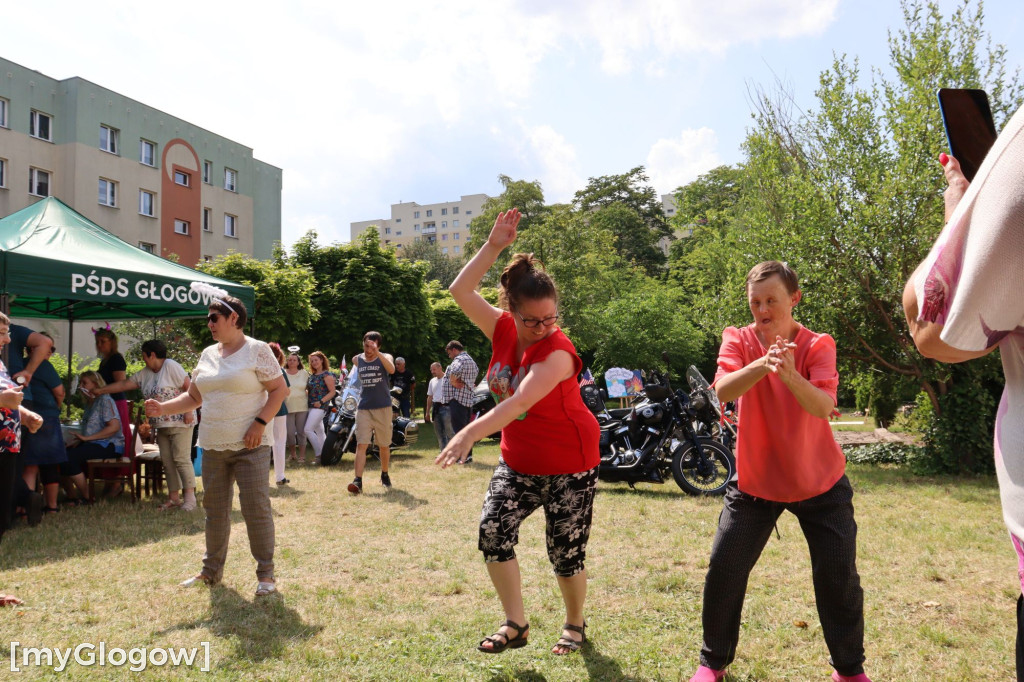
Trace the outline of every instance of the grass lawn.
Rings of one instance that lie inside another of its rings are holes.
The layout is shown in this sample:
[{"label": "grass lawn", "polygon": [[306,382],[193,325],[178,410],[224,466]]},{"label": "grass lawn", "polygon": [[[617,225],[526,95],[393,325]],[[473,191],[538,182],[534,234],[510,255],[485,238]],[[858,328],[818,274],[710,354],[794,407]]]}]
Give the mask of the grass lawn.
[{"label": "grass lawn", "polygon": [[[27,646],[72,647],[84,642],[111,647],[194,647],[209,641],[212,673],[180,667],[173,674],[188,679],[375,680],[686,680],[697,665],[703,580],[721,500],[688,498],[673,484],[631,490],[624,484],[600,484],[589,551],[589,645],[581,655],[559,658],[549,654],[563,618],[562,604],[544,550],[542,514],[524,523],[519,550],[530,631],[530,646],[498,656],[478,653],[474,646],[504,619],[476,547],[477,520],[488,477],[499,454],[495,445],[477,447],[474,464],[442,471],[433,466],[433,435],[426,425],[416,450],[396,452],[391,472],[396,489],[385,495],[373,466],[367,472],[364,496],[350,497],[343,488],[352,477],[350,455],[337,468],[290,468],[291,487],[271,490],[276,521],[278,596],[256,602],[254,568],[236,499],[231,547],[223,586],[183,590],[176,583],[199,570],[203,545],[203,513],[158,513],[151,499],[134,506],[126,499],[63,511],[35,528],[18,527],[4,536],[0,558],[0,591],[18,594],[26,606],[0,610],[0,666],[9,671],[10,641]],[[859,565],[866,596],[867,672],[878,680],[1012,680],[1016,564],[1002,523],[995,479],[915,478],[895,470],[855,467],[850,470],[860,528]],[[794,517],[784,515],[750,580],[739,649],[728,680],[827,680],[830,670],[814,604],[806,546]],[[74,679],[166,679],[170,670],[156,667],[135,675],[124,667],[87,668],[72,663],[62,675]],[[54,677],[54,672],[24,667],[23,678]]]}]

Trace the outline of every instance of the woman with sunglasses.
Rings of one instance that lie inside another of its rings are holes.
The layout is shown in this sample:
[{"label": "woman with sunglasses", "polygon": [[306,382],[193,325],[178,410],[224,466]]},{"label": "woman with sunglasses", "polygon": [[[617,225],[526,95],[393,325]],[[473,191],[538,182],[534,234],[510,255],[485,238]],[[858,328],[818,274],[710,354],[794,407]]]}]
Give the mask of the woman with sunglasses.
[{"label": "woman with sunglasses", "polygon": [[566,610],[566,619],[552,653],[562,655],[579,650],[585,639],[584,604],[587,586],[584,559],[590,531],[599,462],[599,425],[582,401],[576,377],[583,367],[572,343],[556,325],[558,294],[553,281],[531,254],[516,254],[500,276],[500,309],[490,305],[475,289],[504,248],[514,243],[521,214],[514,208],[498,216],[486,243],[463,269],[449,289],[463,311],[492,342],[492,357],[485,377],[498,406],[456,434],[435,461],[445,468],[465,457],[475,441],[502,429],[501,457],[491,479],[481,515],[478,544],[507,618],[496,633],[483,639],[477,649],[490,654],[526,645],[529,628],[522,599],[520,570],[514,551],[522,521],[541,506],[546,516],[546,544]]},{"label": "woman with sunglasses", "polygon": [[279,363],[267,343],[247,337],[243,331],[247,316],[246,308],[240,300],[221,291],[209,304],[208,327],[216,343],[203,351],[186,393],[164,402],[146,400],[146,414],[150,417],[179,414],[203,407],[203,418],[199,426],[199,445],[203,447],[202,475],[205,491],[203,506],[206,512],[205,529],[206,548],[201,573],[181,583],[183,587],[218,584],[222,578],[230,533],[233,484],[237,480],[242,515],[246,525],[251,552],[257,563],[257,598],[276,592],[273,557],[275,544],[274,524],[269,495],[268,471],[270,466],[272,434],[268,428],[289,392]]}]

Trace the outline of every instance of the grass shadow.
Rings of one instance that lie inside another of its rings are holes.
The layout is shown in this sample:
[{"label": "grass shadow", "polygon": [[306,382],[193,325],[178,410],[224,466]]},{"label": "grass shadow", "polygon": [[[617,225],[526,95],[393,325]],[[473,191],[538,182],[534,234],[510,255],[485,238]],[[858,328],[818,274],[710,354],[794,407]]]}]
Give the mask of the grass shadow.
[{"label": "grass shadow", "polygon": [[307,493],[303,490],[294,488],[290,485],[281,486],[271,485],[269,495],[271,499],[276,498],[299,498]]},{"label": "grass shadow", "polygon": [[532,669],[530,670],[524,670],[512,671],[496,674],[491,677],[488,682],[509,682],[513,681],[522,682],[546,682],[547,678],[542,674]]},{"label": "grass shadow", "polygon": [[638,678],[624,673],[620,664],[614,659],[601,653],[592,640],[588,640],[579,651],[584,660],[590,680],[629,682],[637,682]]},{"label": "grass shadow", "polygon": [[91,506],[63,509],[60,513],[47,516],[44,523],[36,527],[16,526],[4,534],[3,551],[0,555],[0,570],[28,567],[121,549],[146,545],[179,536],[203,534],[205,517],[201,508],[193,512],[160,512],[153,501],[145,500],[133,504],[128,497],[107,501],[101,501]]},{"label": "grass shadow", "polygon": [[427,504],[427,501],[397,487],[393,487],[390,492],[383,492],[378,495],[372,495],[376,498],[391,503],[400,504],[406,508],[412,510]]},{"label": "grass shadow", "polygon": [[598,488],[599,493],[614,495],[623,495],[638,496],[658,499],[675,498],[686,498],[690,497],[697,498],[686,493],[673,484],[667,482],[663,484],[642,483],[637,485],[645,486],[632,489],[625,483],[599,481]]},{"label": "grass shadow", "polygon": [[242,597],[236,590],[222,585],[209,589],[211,610],[209,618],[175,625],[157,633],[158,635],[180,630],[189,630],[207,627],[217,636],[231,643],[233,650],[231,655],[218,662],[217,668],[232,668],[235,661],[260,662],[269,659],[281,659],[289,647],[310,639],[323,630],[323,626],[305,624],[296,609],[288,608],[285,595],[279,593],[251,601]]}]

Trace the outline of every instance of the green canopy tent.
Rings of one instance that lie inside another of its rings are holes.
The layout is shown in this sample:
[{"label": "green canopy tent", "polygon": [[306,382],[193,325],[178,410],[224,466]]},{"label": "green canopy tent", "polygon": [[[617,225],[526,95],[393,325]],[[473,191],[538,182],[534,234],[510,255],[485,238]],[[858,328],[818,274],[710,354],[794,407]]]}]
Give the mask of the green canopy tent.
[{"label": "green canopy tent", "polygon": [[[130,245],[86,218],[56,198],[49,197],[0,220],[0,310],[12,317],[58,319],[73,321],[204,317],[208,310],[209,298],[190,290],[191,281],[201,281],[218,286],[241,300],[249,311],[254,311],[255,292],[252,287],[235,283],[174,263]],[[72,340],[69,333],[69,370]]]},{"label": "green canopy tent", "polygon": [[202,317],[206,314],[209,301],[188,287],[192,281],[202,281],[221,287],[244,302],[249,311],[254,311],[254,291],[252,287],[238,284],[174,263],[130,245],[86,218],[56,198],[49,197],[0,220],[0,294],[5,300],[4,312],[15,317],[81,320],[120,320],[146,318]]}]

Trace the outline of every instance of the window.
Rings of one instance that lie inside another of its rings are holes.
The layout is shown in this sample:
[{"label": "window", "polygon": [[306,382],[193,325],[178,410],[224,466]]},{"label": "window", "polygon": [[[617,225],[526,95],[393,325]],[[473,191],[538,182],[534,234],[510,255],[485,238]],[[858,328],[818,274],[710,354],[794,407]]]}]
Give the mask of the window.
[{"label": "window", "polygon": [[414,224],[414,231],[420,231],[420,225],[421,224],[418,223]]},{"label": "window", "polygon": [[386,235],[390,235],[391,233],[391,228],[389,227],[385,227],[384,231]]},{"label": "window", "polygon": [[224,189],[234,192],[236,191],[237,181],[237,171],[225,167],[224,184]]},{"label": "window", "polygon": [[144,139],[140,139],[139,152],[140,157],[139,159],[141,163],[150,166],[155,166],[156,148],[156,143]]},{"label": "window", "polygon": [[175,219],[174,224],[174,229],[175,233],[184,235],[188,235],[190,226],[189,222],[179,219]]},{"label": "window", "polygon": [[31,110],[30,117],[30,135],[43,140],[52,141],[52,117],[47,114],[35,110]]},{"label": "window", "polygon": [[426,217],[432,217],[432,210],[429,210],[429,208],[426,212]]},{"label": "window", "polygon": [[453,239],[455,240],[459,240],[460,238],[460,234],[459,232],[455,232],[453,235]]},{"label": "window", "polygon": [[419,219],[420,217],[420,211],[414,211],[414,219]]},{"label": "window", "polygon": [[118,154],[118,141],[119,131],[111,127],[104,125],[100,125],[100,139],[99,146],[101,150],[114,154]]},{"label": "window", "polygon": [[0,127],[8,128],[8,118],[9,100],[2,98],[0,98]]},{"label": "window", "polygon": [[153,217],[155,216],[155,194],[145,190],[140,190],[139,197],[139,213],[146,216]]},{"label": "window", "polygon": [[452,211],[453,215],[455,215],[459,214],[459,208],[458,206],[454,206],[453,208],[452,206]]},{"label": "window", "polygon": [[190,185],[190,174],[180,171],[176,170],[174,172],[174,182],[179,185],[187,187],[191,186]]},{"label": "window", "polygon": [[203,258],[204,262],[210,262],[212,261],[212,257],[209,255],[204,255]]},{"label": "window", "polygon": [[441,211],[441,215],[447,215],[448,211],[448,209],[446,208],[442,208]]},{"label": "window", "polygon": [[395,232],[396,237],[397,236],[401,236],[403,231],[399,230]]},{"label": "window", "polygon": [[456,245],[455,247],[454,245],[454,253],[456,254],[460,253],[460,246]]},{"label": "window", "polygon": [[448,237],[448,234],[442,234],[441,236],[441,240],[443,241],[447,241]]},{"label": "window", "polygon": [[212,232],[212,209],[208,208],[203,208],[203,223],[202,227],[204,232]]},{"label": "window", "polygon": [[397,223],[401,223],[401,218],[398,218],[394,221]]},{"label": "window", "polygon": [[472,211],[467,210],[465,213],[467,216],[472,214]]},{"label": "window", "polygon": [[143,242],[139,242],[137,247],[148,253],[153,254],[155,253],[155,244]]},{"label": "window", "polygon": [[442,253],[444,254],[448,254],[448,247],[442,247]]},{"label": "window", "polygon": [[457,219],[452,221],[452,227],[458,227],[459,225],[459,219],[458,221]]},{"label": "window", "polygon": [[448,225],[447,221],[442,221],[441,227],[443,228],[441,229],[446,229]]},{"label": "window", "polygon": [[32,168],[30,170],[29,190],[30,194],[45,197],[50,195],[49,189],[50,187],[50,173],[46,171]]},{"label": "window", "polygon": [[213,170],[211,161],[206,160],[203,164],[203,182],[207,184],[212,184],[212,170]]},{"label": "window", "polygon": [[6,188],[7,164],[6,159],[0,159],[0,188]]},{"label": "window", "polygon": [[225,236],[232,237],[237,237],[237,217],[229,214],[225,214]]},{"label": "window", "polygon": [[100,178],[98,184],[98,202],[102,205],[112,207],[116,207],[116,183],[112,181]]}]

